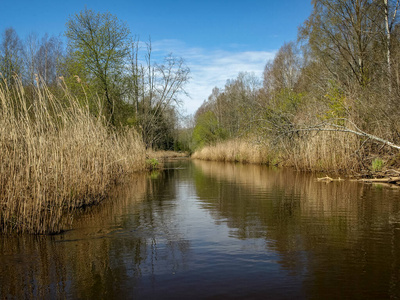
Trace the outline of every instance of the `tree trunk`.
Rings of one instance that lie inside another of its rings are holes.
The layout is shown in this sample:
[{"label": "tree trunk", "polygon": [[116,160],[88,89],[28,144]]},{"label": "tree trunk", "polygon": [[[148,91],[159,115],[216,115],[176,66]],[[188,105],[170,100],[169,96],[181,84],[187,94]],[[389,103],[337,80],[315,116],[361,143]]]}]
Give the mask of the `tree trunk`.
[{"label": "tree trunk", "polygon": [[388,0],[383,0],[384,6],[385,21],[386,39],[386,56],[387,62],[388,90],[390,94],[392,91],[392,84],[391,63],[391,50],[390,52],[391,44],[391,32],[389,22],[389,13]]}]

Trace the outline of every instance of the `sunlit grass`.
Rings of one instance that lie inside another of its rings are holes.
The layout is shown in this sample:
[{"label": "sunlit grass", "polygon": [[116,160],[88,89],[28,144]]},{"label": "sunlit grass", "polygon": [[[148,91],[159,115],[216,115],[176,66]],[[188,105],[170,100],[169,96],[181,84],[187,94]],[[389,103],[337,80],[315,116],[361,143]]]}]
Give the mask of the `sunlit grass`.
[{"label": "sunlit grass", "polygon": [[56,233],[66,229],[71,222],[72,215],[77,208],[93,204],[104,198],[109,188],[117,178],[124,174],[143,169],[145,165],[145,148],[139,136],[134,130],[127,130],[118,134],[107,128],[103,116],[94,117],[89,111],[88,105],[82,105],[64,89],[65,94],[58,99],[42,84],[34,89],[32,98],[27,99],[24,88],[20,81],[15,87],[9,87],[3,82],[0,86],[0,231],[8,233],[13,232],[26,232],[39,234]]},{"label": "sunlit grass", "polygon": [[234,162],[246,163],[267,164],[271,164],[272,160],[269,154],[268,148],[264,146],[249,141],[237,139],[236,140],[232,140],[220,142],[215,145],[207,146],[193,153],[192,158],[196,159],[207,160],[219,161]]},{"label": "sunlit grass", "polygon": [[336,132],[321,132],[317,134],[311,134],[297,137],[287,141],[282,140],[279,144],[270,142],[266,137],[262,145],[246,140],[238,139],[220,142],[215,145],[206,146],[194,152],[191,158],[205,160],[276,165],[297,168],[295,169],[309,171],[348,172],[359,171],[361,167],[361,161],[360,157],[361,153],[360,143],[357,137],[348,133]]}]

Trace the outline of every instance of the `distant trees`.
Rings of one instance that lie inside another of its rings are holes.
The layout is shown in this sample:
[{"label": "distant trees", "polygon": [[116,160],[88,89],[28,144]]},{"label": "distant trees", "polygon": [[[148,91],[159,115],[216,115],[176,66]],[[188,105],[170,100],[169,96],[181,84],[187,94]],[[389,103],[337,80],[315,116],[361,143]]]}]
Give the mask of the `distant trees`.
[{"label": "distant trees", "polygon": [[63,58],[63,45],[60,38],[53,36],[49,36],[46,32],[40,40],[37,34],[32,32],[27,36],[23,42],[23,60],[24,64],[23,79],[26,84],[36,84],[36,76],[40,76],[43,81],[49,86],[52,85],[56,85],[60,70],[60,64]]},{"label": "distant trees", "polygon": [[278,91],[282,89],[286,89],[293,90],[295,86],[300,75],[301,67],[301,61],[298,51],[293,41],[289,43],[286,43],[280,48],[275,57],[273,61],[271,61],[266,64],[263,76],[263,85],[264,89],[270,93],[274,91]]},{"label": "distant trees", "polygon": [[0,44],[0,72],[4,78],[5,82],[10,85],[14,83],[13,76],[21,74],[23,70],[23,50],[22,43],[15,30],[11,27],[6,29],[2,34],[2,40]]},{"label": "distant trees", "polygon": [[[19,77],[27,94],[26,100],[30,102],[30,94],[34,94],[33,89],[42,88],[44,84],[51,89],[53,93],[60,96],[58,101],[62,101],[65,92],[73,95],[83,105],[88,105],[91,113],[97,116],[101,112],[107,116],[107,122],[114,130],[126,126],[135,126],[142,135],[147,147],[162,149],[177,149],[178,129],[180,115],[177,110],[182,95],[186,94],[185,86],[189,80],[190,71],[183,59],[170,54],[160,61],[153,58],[151,40],[147,43],[141,43],[138,37],[133,38],[126,23],[109,13],[96,12],[87,8],[69,17],[67,21],[65,35],[67,42],[66,48],[59,37],[31,33],[22,41],[13,28],[7,28],[2,34],[0,40],[0,70],[2,77],[0,84],[12,84],[15,76]],[[146,49],[141,53],[144,44]]]},{"label": "distant trees", "polygon": [[[147,49],[146,66],[141,66],[143,78],[140,89],[145,92],[139,107],[137,118],[137,123],[141,126],[145,143],[149,147],[155,147],[168,135],[172,136],[174,134],[169,130],[177,125],[164,127],[167,123],[172,124],[177,121],[176,114],[173,110],[173,107],[180,104],[180,94],[187,94],[184,88],[189,79],[190,70],[186,65],[182,58],[176,57],[171,54],[167,55],[161,63],[152,63],[151,58],[151,42],[148,42]],[[166,144],[165,140],[162,144]]]},{"label": "distant trees", "polygon": [[[226,138],[245,137],[257,143],[261,142],[268,146],[270,152],[280,153],[276,159],[290,161],[295,167],[313,169],[332,168],[337,170],[350,167],[356,170],[371,163],[373,157],[385,153],[394,154],[400,143],[400,47],[399,0],[312,0],[313,10],[310,16],[299,29],[298,44],[293,42],[285,43],[279,50],[273,60],[267,63],[264,70],[262,87],[249,88],[249,78],[240,76],[235,80],[229,81],[223,90],[214,89],[209,98],[196,113],[193,141],[198,145],[215,143]],[[397,153],[391,163],[400,166],[400,160]]]},{"label": "distant trees", "polygon": [[244,73],[240,73],[235,80],[228,80],[223,90],[216,88],[213,89],[212,93],[209,97],[197,111],[195,115],[195,127],[193,131],[194,147],[200,147],[226,139],[246,135],[256,126],[255,120],[260,116],[260,105],[258,102],[259,89],[261,85],[260,80],[254,74]]}]

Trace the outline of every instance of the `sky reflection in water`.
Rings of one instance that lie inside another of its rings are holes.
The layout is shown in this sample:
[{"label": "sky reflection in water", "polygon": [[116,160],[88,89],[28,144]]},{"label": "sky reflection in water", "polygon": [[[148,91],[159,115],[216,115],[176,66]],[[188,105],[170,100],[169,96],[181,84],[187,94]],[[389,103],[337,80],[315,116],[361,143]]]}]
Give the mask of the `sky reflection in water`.
[{"label": "sky reflection in water", "polygon": [[0,244],[0,298],[125,298],[166,299],[189,298],[252,298],[256,299],[325,298],[400,298],[400,190],[383,188],[346,181],[326,184],[317,182],[314,175],[257,166],[183,160],[171,163],[165,171],[149,175],[138,175],[125,185],[115,190],[111,199],[77,217],[73,229],[61,235],[50,237],[2,237]]}]

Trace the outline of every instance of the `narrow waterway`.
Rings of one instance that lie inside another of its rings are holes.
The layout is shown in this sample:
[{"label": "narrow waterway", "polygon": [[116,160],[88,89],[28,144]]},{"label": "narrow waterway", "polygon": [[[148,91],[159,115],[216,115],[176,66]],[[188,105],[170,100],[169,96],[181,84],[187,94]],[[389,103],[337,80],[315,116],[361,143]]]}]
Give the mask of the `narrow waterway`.
[{"label": "narrow waterway", "polygon": [[116,189],[111,198],[76,217],[72,229],[56,236],[0,237],[0,299],[61,299],[228,299],[232,298],[255,299],[368,299],[400,298],[400,189],[358,183],[349,181],[325,183],[317,182],[314,175],[260,166],[184,160],[178,160],[167,164],[164,171],[138,175]]}]

